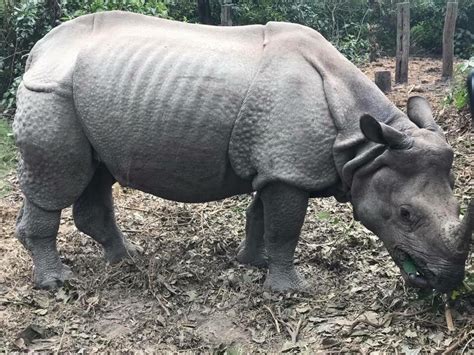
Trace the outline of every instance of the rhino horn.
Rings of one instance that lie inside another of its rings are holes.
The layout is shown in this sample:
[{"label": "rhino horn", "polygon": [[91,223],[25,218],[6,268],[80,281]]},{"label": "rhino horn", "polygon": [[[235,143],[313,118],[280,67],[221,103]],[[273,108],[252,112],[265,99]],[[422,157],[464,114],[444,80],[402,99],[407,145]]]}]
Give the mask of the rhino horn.
[{"label": "rhino horn", "polygon": [[468,243],[472,241],[473,232],[474,228],[474,199],[472,200],[471,200],[467,209],[467,212],[463,219],[461,226],[462,231],[461,232],[462,239],[468,242]]},{"label": "rhino horn", "polygon": [[469,245],[472,240],[472,235],[474,227],[474,200],[471,200],[466,213],[457,229],[454,231],[453,240],[454,241],[453,248],[454,256],[459,258],[463,261],[466,254],[469,250]]},{"label": "rhino horn", "polygon": [[400,131],[389,126],[383,123],[378,121],[370,115],[366,114],[360,118],[360,127],[362,132],[367,139],[376,143],[383,144],[388,146],[392,149],[406,149],[410,148],[413,144],[413,138]]},{"label": "rhino horn", "polygon": [[408,99],[407,106],[407,114],[411,121],[416,124],[419,128],[423,128],[435,132],[442,133],[440,128],[434,120],[429,102],[424,98],[420,96],[413,96]]}]

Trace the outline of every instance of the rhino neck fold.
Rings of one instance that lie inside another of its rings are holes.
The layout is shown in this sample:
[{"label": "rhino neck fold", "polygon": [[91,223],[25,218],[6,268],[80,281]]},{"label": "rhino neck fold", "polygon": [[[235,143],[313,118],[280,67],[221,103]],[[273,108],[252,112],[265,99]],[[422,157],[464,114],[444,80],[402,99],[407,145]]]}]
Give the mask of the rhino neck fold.
[{"label": "rhino neck fold", "polygon": [[[363,135],[358,127],[352,130],[340,130],[337,135],[333,148],[333,153],[335,165],[340,177],[342,185],[342,191],[344,191],[347,200],[351,201],[351,190],[353,178],[356,172],[362,168],[376,169],[378,165],[376,161],[387,149],[386,146],[368,141]],[[411,122],[404,114],[397,114],[388,119],[382,121],[392,127],[409,134],[413,129]]]},{"label": "rhino neck fold", "polygon": [[343,195],[350,199],[350,190],[352,183],[352,176],[357,169],[372,161],[386,150],[383,146],[367,142],[359,127],[359,120],[364,114],[368,114],[377,120],[404,132],[417,129],[416,125],[386,97],[370,79],[340,53],[321,35],[315,31],[305,28],[306,35],[300,50],[302,54],[323,79],[324,93],[337,134],[333,146],[333,157],[335,166],[342,184]]}]

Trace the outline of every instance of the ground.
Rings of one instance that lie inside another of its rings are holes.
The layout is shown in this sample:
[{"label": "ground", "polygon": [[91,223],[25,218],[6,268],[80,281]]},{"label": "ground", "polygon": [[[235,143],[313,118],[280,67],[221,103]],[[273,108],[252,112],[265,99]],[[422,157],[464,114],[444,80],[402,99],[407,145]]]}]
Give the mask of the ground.
[{"label": "ground", "polygon": [[[119,223],[132,242],[143,247],[144,253],[134,261],[110,267],[103,259],[100,248],[90,239],[75,229],[69,208],[63,212],[59,236],[59,248],[65,263],[71,266],[77,278],[56,292],[33,290],[31,277],[32,269],[31,259],[14,236],[14,223],[21,200],[14,173],[6,179],[13,185],[0,201],[0,351],[26,350],[65,351],[100,351],[111,350],[251,352],[380,351],[415,353],[422,351],[457,351],[467,353],[474,351],[474,296],[472,292],[457,299],[452,308],[455,330],[448,330],[441,296],[420,293],[406,288],[397,269],[379,240],[353,219],[350,205],[337,203],[334,199],[314,199],[310,204],[296,259],[297,267],[314,286],[310,294],[291,293],[283,295],[266,292],[262,286],[266,270],[242,267],[235,260],[235,251],[244,234],[245,209],[251,199],[248,195],[205,204],[186,204],[167,201],[136,191],[113,186]],[[456,195],[465,203],[473,194],[472,170],[473,158],[468,113],[441,106],[449,86],[440,80],[441,61],[432,59],[413,59],[410,63],[409,84],[396,86],[389,96],[402,109],[409,95],[416,94],[427,96],[433,105],[435,116],[455,150]],[[388,58],[364,67],[364,71],[373,79],[373,70],[394,69],[394,59]],[[468,271],[474,272],[472,256],[468,259]]]}]

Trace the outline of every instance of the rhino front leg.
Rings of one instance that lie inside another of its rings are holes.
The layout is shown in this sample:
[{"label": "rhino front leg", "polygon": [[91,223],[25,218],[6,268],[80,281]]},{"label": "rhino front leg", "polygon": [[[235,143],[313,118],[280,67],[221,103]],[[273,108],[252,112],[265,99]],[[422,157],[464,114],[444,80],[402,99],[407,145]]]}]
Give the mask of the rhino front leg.
[{"label": "rhino front leg", "polygon": [[73,275],[68,266],[62,265],[56,246],[56,238],[59,227],[61,211],[46,211],[35,205],[25,198],[24,203],[18,215],[16,227],[16,236],[30,253],[32,257],[34,266],[34,281],[35,287],[43,289],[54,289],[60,286]]},{"label": "rhino front leg", "polygon": [[73,206],[73,214],[76,227],[82,232],[88,235],[101,244],[104,249],[105,257],[110,263],[116,263],[132,255],[136,254],[139,248],[128,242],[123,235],[116,223],[112,193],[112,186],[115,180],[108,170],[103,166],[99,166],[97,169],[93,178],[85,190]]},{"label": "rhino front leg", "polygon": [[308,193],[299,189],[283,183],[272,183],[265,187],[261,193],[261,198],[263,203],[264,217],[264,233],[265,247],[267,252],[269,268],[265,286],[275,291],[284,292],[290,290],[305,291],[309,290],[309,285],[296,271],[293,263],[294,259],[294,254],[304,220],[308,203]]},{"label": "rhino front leg", "polygon": [[237,259],[240,263],[260,267],[267,266],[267,261],[265,256],[264,233],[264,218],[263,205],[258,192],[254,197],[252,202],[246,212],[246,237],[241,243],[238,248]]}]

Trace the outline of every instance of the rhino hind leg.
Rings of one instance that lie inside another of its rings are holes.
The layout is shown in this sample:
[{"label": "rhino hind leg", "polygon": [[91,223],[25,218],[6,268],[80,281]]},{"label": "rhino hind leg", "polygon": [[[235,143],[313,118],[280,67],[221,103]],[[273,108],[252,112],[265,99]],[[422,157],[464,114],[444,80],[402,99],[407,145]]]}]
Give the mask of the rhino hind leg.
[{"label": "rhino hind leg", "polygon": [[247,208],[246,215],[246,235],[244,240],[240,244],[237,250],[237,259],[240,263],[260,267],[268,266],[265,253],[264,236],[264,217],[263,204],[258,193],[257,193],[249,207]]},{"label": "rhino hind leg", "polygon": [[23,206],[18,215],[16,227],[16,235],[33,257],[35,286],[39,288],[57,288],[72,275],[70,269],[61,263],[56,246],[56,238],[59,226],[61,210],[71,205],[79,196],[92,177],[95,167],[91,152],[91,147],[77,119],[72,98],[66,95],[50,92],[30,91],[21,83],[17,95],[17,108],[13,125],[15,140],[21,155],[18,170],[19,183],[25,197]]},{"label": "rhino hind leg", "polygon": [[133,245],[126,240],[116,223],[112,193],[112,186],[116,181],[105,166],[99,166],[96,171],[91,181],[82,194],[76,201],[73,206],[73,216],[76,227],[82,232],[90,236],[104,248],[105,258],[111,263],[116,263],[137,253],[140,249]]},{"label": "rhino hind leg", "polygon": [[56,245],[56,237],[59,227],[61,211],[47,211],[33,204],[32,202],[25,198],[24,203],[20,210],[17,220],[16,229],[16,235],[20,241],[31,254],[34,265],[34,283],[37,288],[46,289],[54,289],[62,285],[68,279],[72,276],[71,270],[61,262]]},{"label": "rhino hind leg", "polygon": [[261,192],[261,198],[263,203],[264,217],[264,234],[265,246],[268,256],[268,265],[269,269],[264,286],[274,291],[283,292],[291,290],[302,291],[309,291],[309,285],[297,272],[294,266],[294,254],[304,220],[308,203],[308,193],[304,191],[286,184],[280,183],[271,183],[263,188]]},{"label": "rhino hind leg", "polygon": [[90,180],[95,169],[96,163],[93,159],[91,145],[86,137],[76,116],[72,98],[52,93],[30,91],[21,84],[18,90],[17,99],[17,109],[13,125],[15,140],[21,155],[18,171],[18,176],[21,189],[28,200],[45,210],[54,211],[63,209],[71,205],[82,192]]}]

